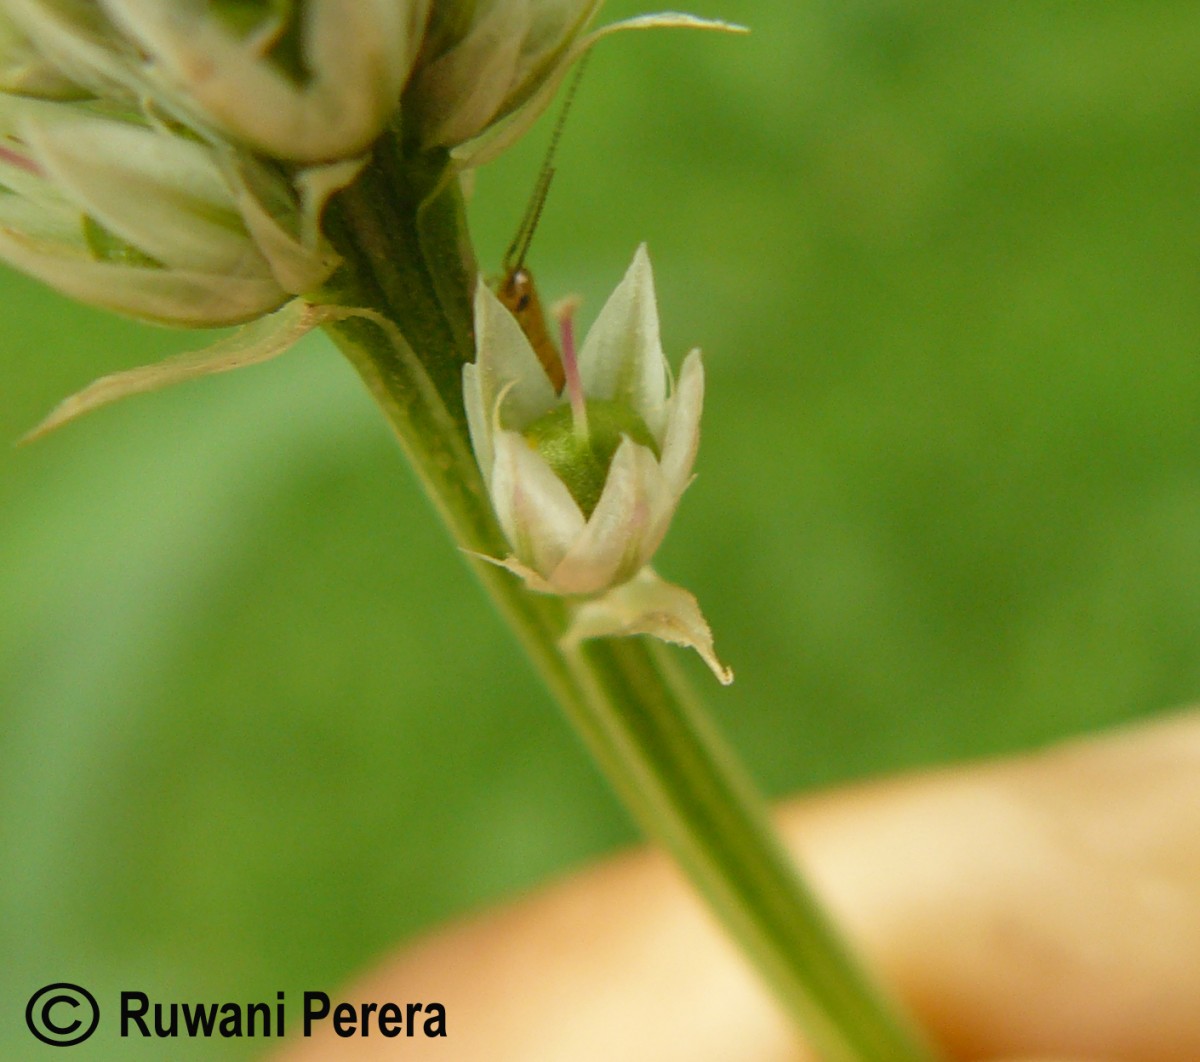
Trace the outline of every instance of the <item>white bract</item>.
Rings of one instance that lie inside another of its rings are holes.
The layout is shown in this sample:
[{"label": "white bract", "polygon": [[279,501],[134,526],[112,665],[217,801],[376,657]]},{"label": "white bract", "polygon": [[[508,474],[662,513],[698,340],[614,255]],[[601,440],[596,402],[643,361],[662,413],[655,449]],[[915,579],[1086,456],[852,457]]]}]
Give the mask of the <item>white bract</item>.
[{"label": "white bract", "polygon": [[80,300],[143,319],[180,326],[215,326],[245,321],[277,309],[294,296],[318,287],[337,262],[317,231],[316,219],[327,193],[351,175],[310,170],[308,202],[290,203],[291,189],[253,161],[143,122],[107,116],[85,104],[53,103],[0,94],[0,258]]},{"label": "white bract", "polygon": [[244,0],[216,5],[207,0],[4,0],[4,13],[37,52],[80,89],[101,98],[122,99],[136,105],[149,101],[161,112],[272,157],[310,164],[352,157],[364,152],[392,118],[422,41],[430,0]]},{"label": "white bract", "polygon": [[475,303],[477,361],[464,367],[464,398],[473,446],[499,521],[514,554],[504,559],[488,558],[518,574],[535,591],[583,598],[566,641],[609,635],[648,633],[696,648],[724,682],[732,677],[716,662],[708,629],[691,594],[662,581],[647,566],[665,535],[682,494],[689,483],[698,446],[705,377],[698,349],[687,355],[674,390],[668,390],[669,368],[661,347],[652,272],[644,246],[639,248],[625,277],[604,306],[575,359],[569,330],[564,330],[562,360],[566,384],[560,397],[514,317],[481,281]]}]

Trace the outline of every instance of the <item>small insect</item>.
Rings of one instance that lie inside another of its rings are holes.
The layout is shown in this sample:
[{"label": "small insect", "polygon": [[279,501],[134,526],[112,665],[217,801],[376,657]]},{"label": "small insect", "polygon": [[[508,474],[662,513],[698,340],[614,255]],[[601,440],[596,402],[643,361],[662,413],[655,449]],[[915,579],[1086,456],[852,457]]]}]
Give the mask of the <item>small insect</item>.
[{"label": "small insect", "polygon": [[[556,391],[561,392],[565,382],[565,373],[561,354],[549,330],[533,276],[525,263],[531,243],[542,213],[554,173],[553,159],[585,65],[586,57],[577,65],[561,111],[555,125],[540,174],[517,231],[502,260],[504,274],[495,288],[499,301],[512,313],[528,340]],[[561,328],[570,330],[569,309],[566,315],[559,315]]]},{"label": "small insect", "polygon": [[503,261],[504,275],[498,284],[496,293],[500,301],[513,315],[524,333],[557,392],[564,387],[565,377],[560,353],[547,328],[545,316],[532,273],[525,267],[525,259],[540,216],[554,171],[552,167],[544,167],[516,236],[506,252]]}]

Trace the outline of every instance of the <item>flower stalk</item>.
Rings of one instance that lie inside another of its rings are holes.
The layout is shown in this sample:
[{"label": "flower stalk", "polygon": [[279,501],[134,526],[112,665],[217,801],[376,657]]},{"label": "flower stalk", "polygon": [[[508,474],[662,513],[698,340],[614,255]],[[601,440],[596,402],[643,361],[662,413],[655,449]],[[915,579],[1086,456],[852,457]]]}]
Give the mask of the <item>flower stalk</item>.
[{"label": "flower stalk", "polygon": [[[934,1057],[919,1035],[864,972],[831,927],[772,830],[763,802],[692,696],[665,647],[643,638],[602,638],[563,645],[569,609],[561,598],[533,592],[509,571],[472,557],[473,569],[615,789],[642,829],[670,852],[756,967],[822,1059],[828,1062],[927,1062]],[[347,306],[368,306],[396,325],[395,337],[366,319],[351,317],[325,326],[375,396],[457,545],[471,555],[502,556],[507,547],[471,451],[459,380],[463,366],[473,358],[470,311],[472,273],[457,180],[446,180],[443,154],[403,160],[395,142],[378,148],[360,180],[333,199],[325,229],[345,262],[326,294]]]},{"label": "flower stalk", "polygon": [[[689,479],[698,441],[704,379],[699,352],[689,354],[669,395],[648,257],[642,248],[577,353],[566,318],[560,381],[555,381],[504,305],[478,281],[460,193],[460,171],[504,149],[545,109],[569,67],[600,37],[624,29],[682,26],[727,31],[728,25],[675,14],[647,16],[587,32],[601,0],[482,0],[461,5],[420,0],[312,0],[212,5],[200,0],[6,0],[0,6],[0,257],[82,300],[159,323],[206,326],[252,322],[208,349],[100,380],[56,410],[34,435],[118,397],[273,357],[310,328],[323,325],[358,371],[392,427],[445,524],[623,801],[644,830],[675,858],[826,1062],[930,1062],[931,1053],[844,947],[771,829],[763,802],[710,724],[660,643],[630,636],[646,633],[697,649],[722,682],[733,677],[714,657],[710,632],[692,595],[659,579],[648,565]],[[572,418],[565,450],[562,413]]]}]

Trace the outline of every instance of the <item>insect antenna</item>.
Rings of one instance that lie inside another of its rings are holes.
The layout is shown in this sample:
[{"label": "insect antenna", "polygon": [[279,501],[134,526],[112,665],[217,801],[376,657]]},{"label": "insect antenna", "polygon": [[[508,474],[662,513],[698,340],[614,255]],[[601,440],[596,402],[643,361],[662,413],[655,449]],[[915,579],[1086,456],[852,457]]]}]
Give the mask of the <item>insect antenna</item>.
[{"label": "insect antenna", "polygon": [[510,275],[522,269],[545,204],[551,182],[555,172],[553,162],[568,114],[574,101],[589,53],[578,61],[565,95],[562,108],[555,123],[538,178],[514,238],[505,252],[502,263],[505,273]]},{"label": "insect antenna", "polygon": [[531,197],[514,238],[505,252],[502,262],[502,266],[506,274],[512,274],[522,269],[543,210],[555,169],[547,156],[546,162],[540,172]]}]

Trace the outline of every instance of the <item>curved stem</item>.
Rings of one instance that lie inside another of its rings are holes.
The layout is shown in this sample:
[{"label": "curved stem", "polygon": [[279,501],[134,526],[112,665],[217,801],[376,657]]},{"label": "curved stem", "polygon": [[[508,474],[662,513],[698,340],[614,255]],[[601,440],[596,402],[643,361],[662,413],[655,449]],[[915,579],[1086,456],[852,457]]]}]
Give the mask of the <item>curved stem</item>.
[{"label": "curved stem", "polygon": [[[771,828],[764,803],[685,685],[664,646],[641,639],[596,640],[567,651],[559,645],[567,617],[562,601],[530,592],[509,572],[477,559],[471,562],[480,580],[619,795],[641,827],[673,856],[794,1018],[821,1059],[831,1062],[931,1062],[932,1054],[915,1031],[869,978],[832,928]],[[470,449],[459,383],[462,363],[472,358],[470,320],[463,320],[473,273],[457,187],[430,158],[399,173],[394,145],[379,153],[363,180],[343,193],[331,207],[328,228],[346,262],[329,297],[381,313],[397,326],[396,336],[364,319],[349,318],[327,327],[334,340],[364,378],[459,548],[490,557],[508,552]]]},{"label": "curved stem", "polygon": [[575,664],[592,699],[591,714],[601,721],[654,818],[642,826],[665,845],[794,1018],[823,1060],[914,1060],[933,1057],[912,1027],[880,992],[839,937],[773,829],[764,804],[733,752],[717,733],[663,644],[642,639],[607,640],[583,644]]}]

